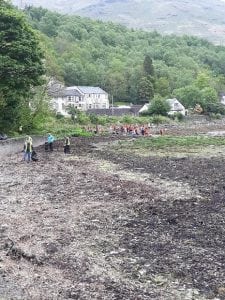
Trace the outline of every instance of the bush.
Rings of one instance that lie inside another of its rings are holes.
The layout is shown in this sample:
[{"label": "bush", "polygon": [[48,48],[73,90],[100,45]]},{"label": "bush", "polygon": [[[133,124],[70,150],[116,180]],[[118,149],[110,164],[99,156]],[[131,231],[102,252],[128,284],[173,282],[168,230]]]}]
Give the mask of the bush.
[{"label": "bush", "polygon": [[151,123],[157,124],[168,123],[170,122],[170,119],[167,117],[159,115],[154,115],[151,119]]},{"label": "bush", "polygon": [[182,121],[184,119],[184,115],[182,113],[178,112],[179,113],[175,113],[171,115],[169,115],[169,118],[173,119],[171,120],[175,120]]},{"label": "bush", "polygon": [[209,116],[211,119],[222,119],[222,115],[218,113],[210,113]]},{"label": "bush", "polygon": [[77,123],[81,124],[82,125],[87,125],[90,121],[89,117],[84,113],[80,112],[77,116],[77,120],[76,118]]},{"label": "bush", "polygon": [[72,133],[71,131],[70,135],[73,137],[80,137],[80,136],[84,137],[88,137],[92,135],[90,132],[87,132],[80,128],[75,129]]},{"label": "bush", "polygon": [[222,115],[219,113],[216,114],[216,119],[222,119]]},{"label": "bush", "polygon": [[57,113],[56,115],[56,119],[60,120],[65,118],[64,115],[60,114],[62,113]]},{"label": "bush", "polygon": [[125,115],[124,117],[123,115],[122,121],[121,119],[122,123],[126,123],[129,124],[133,123],[133,117],[130,115]]},{"label": "bush", "polygon": [[159,98],[155,98],[150,104],[148,111],[149,115],[158,115],[167,116],[169,111],[170,111],[170,106],[166,101]]},{"label": "bush", "polygon": [[204,108],[205,112],[218,114],[225,115],[225,106],[221,103],[207,103]]},{"label": "bush", "polygon": [[97,124],[104,126],[109,122],[109,120],[107,116],[99,116],[98,119],[99,123]]},{"label": "bush", "polygon": [[99,117],[98,116],[94,114],[90,114],[89,118],[90,118],[91,123],[95,125],[99,124]]}]

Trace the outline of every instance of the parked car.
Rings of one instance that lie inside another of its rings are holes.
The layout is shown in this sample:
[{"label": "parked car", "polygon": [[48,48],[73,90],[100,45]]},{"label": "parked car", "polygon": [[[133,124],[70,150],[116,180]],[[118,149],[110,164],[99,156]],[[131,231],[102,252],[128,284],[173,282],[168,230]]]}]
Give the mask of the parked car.
[{"label": "parked car", "polygon": [[0,140],[4,140],[8,139],[8,136],[6,134],[2,133],[0,133]]}]

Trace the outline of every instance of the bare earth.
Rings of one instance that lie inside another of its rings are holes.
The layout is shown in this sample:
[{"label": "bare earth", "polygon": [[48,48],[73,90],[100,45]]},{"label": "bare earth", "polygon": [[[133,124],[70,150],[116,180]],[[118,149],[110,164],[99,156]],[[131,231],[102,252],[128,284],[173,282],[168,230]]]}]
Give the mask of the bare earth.
[{"label": "bare earth", "polygon": [[133,156],[125,152],[116,153],[113,146],[119,137],[96,137],[94,138],[75,138],[72,143],[72,154],[64,156],[61,142],[57,142],[54,153],[45,153],[43,147],[38,148],[39,159],[38,163],[25,163],[21,161],[21,154],[16,154],[1,160],[0,193],[0,299],[38,299],[108,299],[133,299],[182,300],[225,299],[225,151],[212,151],[211,155],[187,155],[182,157],[149,155],[139,156],[136,152]]}]

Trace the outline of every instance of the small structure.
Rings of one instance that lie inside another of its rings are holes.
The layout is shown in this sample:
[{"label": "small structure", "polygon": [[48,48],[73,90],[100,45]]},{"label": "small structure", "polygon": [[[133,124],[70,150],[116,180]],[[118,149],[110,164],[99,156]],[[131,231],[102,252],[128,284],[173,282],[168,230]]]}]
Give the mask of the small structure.
[{"label": "small structure", "polygon": [[139,113],[140,114],[146,111],[148,111],[150,104],[151,103],[147,103],[145,104],[140,108]]},{"label": "small structure", "polygon": [[[186,114],[186,110],[184,106],[175,98],[171,99],[167,99],[165,100],[170,106],[170,112],[169,110],[168,115],[173,115],[177,113],[181,113],[184,117]],[[146,105],[145,103],[141,109],[140,109],[139,113],[140,113],[144,112],[148,110],[151,103],[146,103]]]},{"label": "small structure", "polygon": [[168,111],[168,115],[173,115],[177,113],[181,113],[184,117],[186,114],[186,110],[184,106],[175,98],[171,98],[173,99],[167,99],[166,101],[170,106],[171,108],[169,112]]},{"label": "small structure", "polygon": [[108,95],[105,91],[98,87],[76,86],[70,87],[63,87],[55,92],[48,93],[52,96],[52,101],[51,101],[53,108],[56,112],[65,116],[68,116],[68,107],[71,106],[82,111],[86,111],[89,109],[105,109],[109,108],[109,102]]}]

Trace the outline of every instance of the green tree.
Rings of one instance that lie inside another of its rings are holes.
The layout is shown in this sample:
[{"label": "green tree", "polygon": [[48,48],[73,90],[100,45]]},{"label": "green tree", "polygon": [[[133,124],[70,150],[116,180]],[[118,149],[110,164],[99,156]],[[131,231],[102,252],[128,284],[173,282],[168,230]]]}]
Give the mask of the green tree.
[{"label": "green tree", "polygon": [[170,87],[168,79],[164,77],[159,78],[156,82],[155,92],[158,94],[159,94],[164,97],[169,95],[170,93]]},{"label": "green tree", "polygon": [[204,102],[205,103],[214,103],[218,102],[218,96],[216,90],[211,87],[205,87],[205,88],[201,90],[202,98],[202,99]]},{"label": "green tree", "polygon": [[170,109],[170,105],[164,100],[159,97],[157,97],[153,99],[149,106],[148,113],[150,115],[158,115],[167,116]]},{"label": "green tree", "polygon": [[139,100],[140,103],[144,103],[148,102],[152,99],[154,98],[154,88],[152,82],[146,77],[142,77],[139,82],[138,90]]},{"label": "green tree", "polygon": [[17,11],[5,1],[1,1],[0,4],[0,92],[2,103],[0,114],[0,129],[7,131],[20,125],[20,111],[23,107],[29,112],[29,100],[31,88],[38,85],[42,82],[41,77],[44,73],[44,70],[42,60],[43,56],[38,43],[38,39],[35,33],[27,23],[23,15]]},{"label": "green tree", "polygon": [[200,73],[199,73],[195,81],[195,85],[201,90],[210,86],[210,77],[208,73],[206,72],[202,72]]},{"label": "green tree", "polygon": [[71,116],[71,120],[75,123],[77,119],[78,115],[80,112],[77,108],[72,105],[69,105],[67,108],[68,115],[69,113]]},{"label": "green tree", "polygon": [[201,90],[199,90],[196,86],[192,85],[178,89],[174,90],[173,95],[178,99],[179,99],[182,104],[187,108],[194,108],[196,104],[198,104],[202,105],[202,95]]},{"label": "green tree", "polygon": [[[115,99],[138,103],[140,94],[139,84],[144,76],[153,85],[155,94],[159,94],[165,97],[181,88],[186,88],[181,92],[186,102],[191,105],[202,96],[200,92],[207,87],[213,87],[218,94],[224,92],[225,48],[221,46],[216,46],[206,41],[192,37],[162,36],[157,33],[131,30],[121,25],[92,20],[75,16],[62,15],[39,8],[30,8],[26,11],[33,26],[45,33],[46,41],[46,61],[49,76],[61,77],[67,85],[93,85],[100,86],[115,97]],[[149,101],[148,97],[144,96],[145,101]],[[194,96],[191,101],[190,95]]]},{"label": "green tree", "polygon": [[155,73],[152,59],[151,59],[150,55],[146,55],[145,57],[143,67],[144,65],[144,71],[147,76],[149,76],[154,77]]}]

